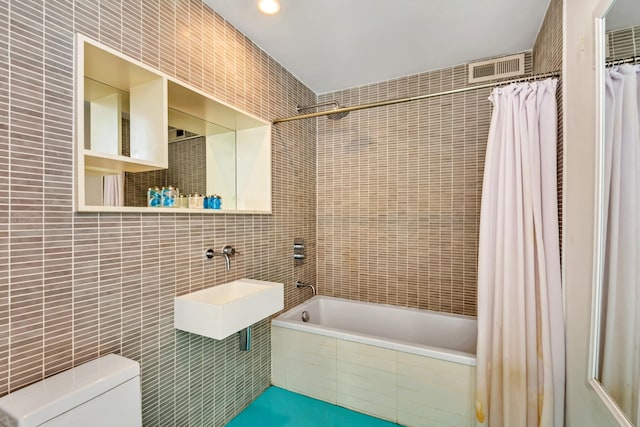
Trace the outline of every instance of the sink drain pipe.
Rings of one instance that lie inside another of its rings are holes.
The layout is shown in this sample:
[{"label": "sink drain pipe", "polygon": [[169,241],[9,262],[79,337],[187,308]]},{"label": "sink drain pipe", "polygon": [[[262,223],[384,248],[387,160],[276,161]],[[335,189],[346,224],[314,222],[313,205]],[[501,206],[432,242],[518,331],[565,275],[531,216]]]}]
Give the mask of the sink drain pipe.
[{"label": "sink drain pipe", "polygon": [[239,331],[239,347],[241,351],[250,351],[251,347],[251,327],[247,327],[247,328]]}]

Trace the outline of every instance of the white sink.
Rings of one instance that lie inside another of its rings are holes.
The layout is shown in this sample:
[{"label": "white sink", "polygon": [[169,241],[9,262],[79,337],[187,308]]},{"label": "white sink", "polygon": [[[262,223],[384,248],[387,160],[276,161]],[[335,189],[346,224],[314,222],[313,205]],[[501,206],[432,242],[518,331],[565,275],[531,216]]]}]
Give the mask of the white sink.
[{"label": "white sink", "polygon": [[225,338],[283,309],[284,305],[284,287],[282,283],[278,283],[248,279],[241,279],[174,298],[174,328],[220,340]]}]

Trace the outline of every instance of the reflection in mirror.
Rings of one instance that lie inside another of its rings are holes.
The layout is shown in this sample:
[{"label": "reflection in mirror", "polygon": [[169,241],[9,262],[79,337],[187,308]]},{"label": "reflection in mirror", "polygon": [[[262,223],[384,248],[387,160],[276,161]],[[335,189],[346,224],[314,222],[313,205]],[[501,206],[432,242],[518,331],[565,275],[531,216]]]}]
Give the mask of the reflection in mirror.
[{"label": "reflection in mirror", "polygon": [[84,139],[85,149],[89,149],[100,153],[118,155],[123,155],[122,142],[124,138],[129,139],[129,127],[123,129],[122,124],[125,120],[129,123],[129,94],[126,92],[98,81],[85,77],[84,81],[85,93],[84,108],[85,112],[84,119]]},{"label": "reflection in mirror", "polygon": [[[222,201],[222,210],[233,210],[237,209],[236,198],[236,131],[203,120],[175,110],[169,110],[168,149],[169,169],[145,172],[125,173],[124,183],[125,207],[148,207],[148,188],[174,187],[180,193],[174,207],[187,207],[189,197],[218,195]],[[123,119],[123,128],[127,125]],[[187,205],[181,205],[181,200]]]},{"label": "reflection in mirror", "polygon": [[601,174],[602,226],[600,242],[601,248],[601,312],[599,332],[597,377],[610,396],[634,425],[640,426],[639,406],[640,402],[640,85],[640,67],[638,59],[640,52],[640,3],[636,0],[617,0],[605,16],[606,29],[604,55],[607,61],[604,73],[604,120]]},{"label": "reflection in mirror", "polygon": [[[121,202],[107,203],[109,183],[119,174],[93,174],[87,181],[96,181],[95,190],[87,193],[87,205],[103,206],[148,207],[148,189],[173,188],[176,193],[176,199],[172,207],[188,207],[189,196],[203,197],[217,194],[222,202],[221,209],[234,211],[237,207],[236,198],[236,131],[174,110],[169,110],[168,148],[168,168],[142,172],[125,172],[122,181],[116,180],[113,185],[122,187],[122,191],[116,192],[123,195]],[[85,127],[85,140],[93,150],[109,154],[115,154],[131,157],[130,146],[130,122],[127,110],[127,94],[123,92],[111,92],[105,98],[116,98],[120,120],[110,117],[108,121],[104,119],[104,126],[99,127],[100,123],[96,123],[96,112],[101,109],[94,103],[85,102],[85,116],[88,123]],[[94,135],[110,135],[103,140],[110,142],[102,147],[100,143],[101,139]],[[106,92],[106,85],[98,84],[93,86]],[[101,96],[96,99],[104,100],[105,96]]]}]

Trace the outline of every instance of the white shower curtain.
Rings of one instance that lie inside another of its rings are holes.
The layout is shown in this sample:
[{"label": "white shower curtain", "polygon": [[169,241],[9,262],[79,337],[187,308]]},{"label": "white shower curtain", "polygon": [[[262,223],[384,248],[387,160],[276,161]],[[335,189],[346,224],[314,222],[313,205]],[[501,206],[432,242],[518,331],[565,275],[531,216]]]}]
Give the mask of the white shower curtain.
[{"label": "white shower curtain", "polygon": [[602,360],[602,383],[621,408],[635,425],[640,426],[639,404],[640,358],[640,140],[640,108],[639,81],[640,67],[627,64],[607,71],[605,78],[606,87],[605,96],[605,231],[604,288],[606,297],[604,339],[604,350]]},{"label": "white shower curtain", "polygon": [[119,174],[103,176],[103,205],[106,206],[118,206],[116,207],[124,206],[124,173]]},{"label": "white shower curtain", "polygon": [[506,427],[543,426],[562,426],[564,417],[564,332],[560,270],[556,171],[557,117],[556,93],[557,79],[511,85],[494,89],[489,99],[494,104],[486,155],[481,209],[478,269],[478,334],[476,380],[476,421],[478,426]]}]

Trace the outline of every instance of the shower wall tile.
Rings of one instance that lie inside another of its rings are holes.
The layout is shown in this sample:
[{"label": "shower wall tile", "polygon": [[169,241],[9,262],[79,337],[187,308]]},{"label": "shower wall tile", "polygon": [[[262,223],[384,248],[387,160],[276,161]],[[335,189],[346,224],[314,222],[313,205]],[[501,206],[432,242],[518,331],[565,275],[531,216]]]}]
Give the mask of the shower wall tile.
[{"label": "shower wall tile", "polygon": [[[147,188],[173,186],[179,189],[180,194],[187,195],[197,193],[205,195],[206,187],[206,145],[204,137],[196,137],[187,140],[170,143],[168,153],[169,169],[158,170],[146,172],[130,173],[125,173],[124,183],[125,193],[125,206],[132,206],[143,207],[147,206]],[[128,153],[128,138],[123,138],[123,153]],[[128,120],[123,120],[123,129],[129,126]]]},{"label": "shower wall tile", "polygon": [[204,195],[206,192],[206,145],[204,136],[197,138],[184,141],[171,143],[169,146],[169,161],[170,167],[167,177],[167,183],[178,187],[181,194],[186,194],[199,193]]},{"label": "shower wall tile", "polygon": [[[492,108],[487,99],[491,89],[480,89],[408,103],[351,112],[347,117],[337,120],[318,118],[318,159],[317,256],[319,293],[328,295],[366,301],[476,316],[478,238],[483,169]],[[468,86],[466,64],[320,95],[319,102],[334,100],[346,106],[444,91]],[[525,54],[525,73],[537,73],[562,69],[562,1],[552,0],[533,52]],[[559,121],[558,159],[559,211],[561,216],[562,125]],[[558,91],[559,115],[562,107],[560,87]]]},{"label": "shower wall tile", "polygon": [[[318,216],[317,256],[319,293],[364,301],[441,311],[476,316],[477,247],[484,158],[491,114],[489,98],[490,88],[389,106],[352,112],[340,120],[318,118]],[[468,86],[466,65],[462,65],[321,95],[318,102],[334,100],[346,106],[444,91]],[[525,53],[525,71],[532,72],[531,53]]]},{"label": "shower wall tile", "polygon": [[[296,279],[316,283],[316,127],[313,120],[274,126],[272,143],[273,215],[245,215],[74,213],[72,199],[73,161],[73,67],[74,33],[79,32],[266,120],[295,113],[296,104],[315,104],[317,96],[206,5],[196,0],[96,0],[0,1],[0,128],[6,131],[0,134],[0,395],[105,354],[115,352],[141,362],[144,425],[223,425],[270,384],[270,335],[268,319],[253,326],[252,352],[239,352],[236,336],[218,342],[173,329],[173,296],[243,277],[284,282],[286,309],[310,297],[306,291],[293,288]],[[231,271],[226,273],[222,260],[204,261],[204,250],[233,244],[241,254],[233,259]],[[305,238],[308,255],[301,266],[294,266],[290,250],[295,237]],[[181,180],[197,147],[185,152],[178,176],[166,179]]]},{"label": "shower wall tile", "polygon": [[[563,11],[562,4],[562,0],[551,0],[542,26],[536,39],[532,53],[534,59],[533,64],[533,73],[543,73],[562,70],[563,44],[562,40],[563,36],[562,19]],[[562,232],[563,228],[562,224],[563,216],[562,212],[563,200],[563,124],[562,120],[563,116],[562,87],[562,76],[558,76],[558,85],[556,89],[557,110],[557,154],[556,159],[557,173],[556,177],[557,185],[557,197],[559,232],[560,253],[562,254]]]},{"label": "shower wall tile", "polygon": [[532,53],[533,55],[533,73],[540,73],[556,71],[562,70],[563,42],[563,31],[562,27],[563,3],[561,0],[551,0],[541,27],[536,39]]}]

